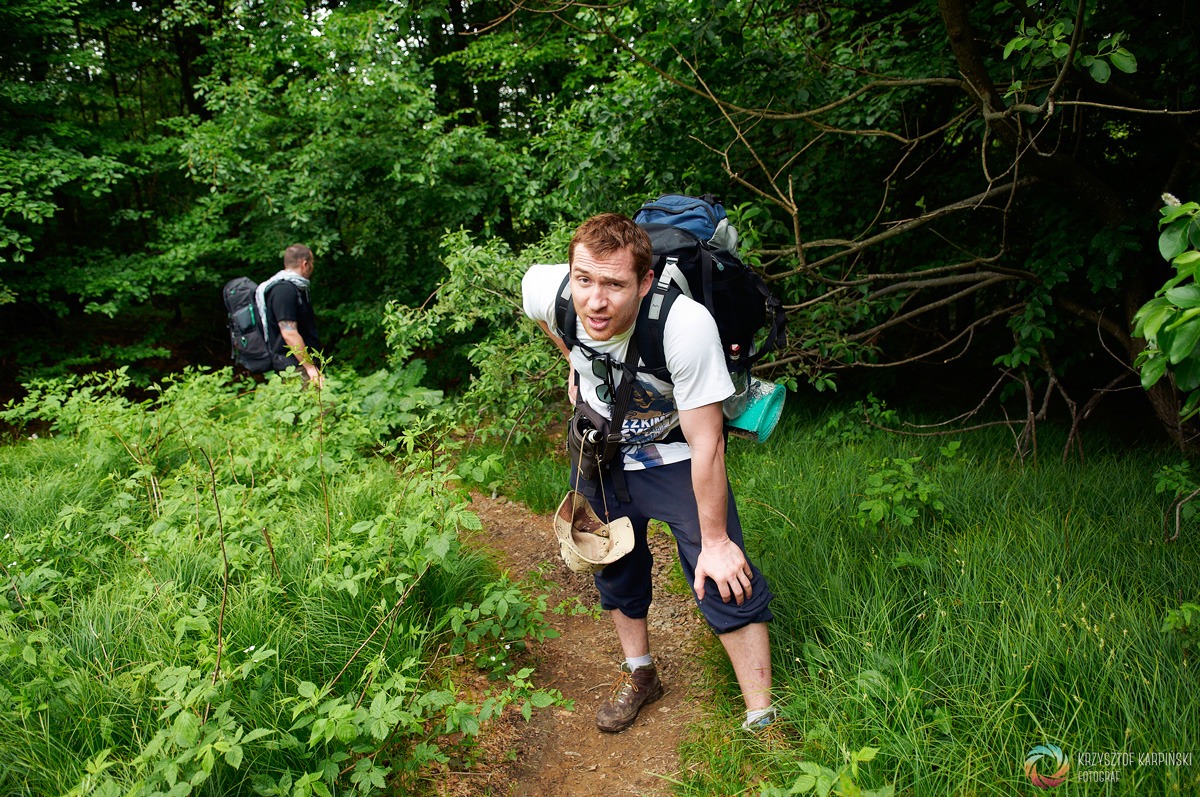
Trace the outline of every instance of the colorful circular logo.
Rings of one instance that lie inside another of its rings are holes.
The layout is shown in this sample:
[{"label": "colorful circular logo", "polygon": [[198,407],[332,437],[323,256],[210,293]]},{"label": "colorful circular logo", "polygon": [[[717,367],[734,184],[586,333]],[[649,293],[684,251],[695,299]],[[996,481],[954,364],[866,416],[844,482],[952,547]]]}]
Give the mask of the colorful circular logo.
[{"label": "colorful circular logo", "polygon": [[[1048,744],[1043,744],[1035,747],[1030,751],[1026,759],[1024,768],[1027,775],[1035,787],[1045,789],[1056,787],[1063,783],[1069,770],[1069,763],[1059,747]],[[1039,770],[1049,770],[1054,769],[1053,774],[1042,774]]]}]

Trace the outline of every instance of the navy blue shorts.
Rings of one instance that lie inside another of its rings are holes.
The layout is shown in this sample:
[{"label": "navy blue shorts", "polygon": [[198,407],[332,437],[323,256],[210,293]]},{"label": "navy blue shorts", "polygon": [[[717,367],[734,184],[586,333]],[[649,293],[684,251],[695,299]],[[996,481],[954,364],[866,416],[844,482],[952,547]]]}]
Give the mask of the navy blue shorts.
[{"label": "navy blue shorts", "polygon": [[[610,519],[624,516],[630,518],[635,534],[635,547],[631,553],[604,568],[594,578],[601,597],[601,607],[606,610],[618,609],[630,619],[646,618],[652,599],[652,555],[647,544],[647,524],[653,518],[666,523],[674,535],[683,573],[690,588],[694,581],[696,563],[701,547],[700,523],[691,480],[691,460],[623,473],[632,503],[622,504],[617,501],[610,473],[603,478],[604,496],[600,494],[599,483],[579,479],[578,473],[572,474],[573,487],[586,496],[599,517],[604,520],[606,508]],[[707,579],[704,599],[697,604],[714,633],[723,634],[753,623],[769,621],[774,618],[768,606],[773,596],[762,573],[750,562],[752,597],[740,606],[732,599],[727,603],[722,600],[715,581]],[[731,488],[728,492],[727,535],[745,552],[742,532]]]}]

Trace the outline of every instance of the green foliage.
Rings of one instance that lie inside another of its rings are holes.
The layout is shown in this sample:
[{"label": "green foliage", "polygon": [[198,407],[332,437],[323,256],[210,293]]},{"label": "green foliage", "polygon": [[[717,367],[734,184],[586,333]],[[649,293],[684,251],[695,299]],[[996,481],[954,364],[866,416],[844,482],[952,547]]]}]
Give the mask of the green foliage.
[{"label": "green foliage", "polygon": [[499,454],[494,452],[486,455],[466,455],[461,458],[456,470],[465,483],[472,484],[491,493],[493,499],[504,482],[505,470],[504,465]]},{"label": "green foliage", "polygon": [[1136,357],[1135,366],[1140,370],[1143,389],[1150,390],[1168,371],[1185,398],[1179,414],[1184,420],[1200,412],[1200,350],[1196,347],[1200,339],[1200,284],[1196,280],[1196,271],[1200,263],[1200,205],[1194,202],[1182,203],[1167,195],[1167,205],[1161,209],[1159,253],[1172,264],[1175,274],[1156,293],[1154,298],[1139,308],[1134,317],[1134,336],[1146,339],[1146,348]]},{"label": "green foliage", "polygon": [[557,637],[558,633],[545,626],[544,617],[547,607],[544,595],[531,601],[515,584],[503,579],[490,586],[488,593],[479,605],[467,603],[453,609],[448,616],[449,626],[455,637],[451,649],[457,656],[471,651],[477,667],[488,671],[492,677],[506,676],[516,654],[526,649],[526,639],[538,642]]},{"label": "green foliage", "polygon": [[[1160,494],[1167,493],[1176,501],[1195,492],[1200,489],[1191,473],[1190,462],[1185,462],[1174,465],[1163,465],[1155,475],[1154,484],[1155,492]],[[1185,520],[1190,520],[1196,516],[1198,509],[1190,502],[1184,502],[1180,507],[1181,518]]]},{"label": "green foliage", "polygon": [[1013,333],[1015,345],[1011,352],[1001,355],[994,360],[994,364],[1013,369],[1024,368],[1036,363],[1044,351],[1044,345],[1055,337],[1055,326],[1050,322],[1049,313],[1053,300],[1049,291],[1042,289],[1031,293],[1019,314],[1013,315],[1009,320],[1008,324]]},{"label": "green foliage", "polygon": [[1174,634],[1179,641],[1185,652],[1185,656],[1191,653],[1192,649],[1197,645],[1200,634],[1200,605],[1190,602],[1185,602],[1177,609],[1172,609],[1167,612],[1161,630],[1165,634]]},{"label": "green foliage", "polygon": [[480,527],[441,456],[418,449],[397,464],[371,453],[397,449],[394,441],[437,397],[418,385],[420,368],[361,379],[331,373],[321,392],[277,376],[256,387],[221,373],[190,372],[168,380],[140,401],[127,397],[130,379],[125,371],[30,384],[28,398],[2,412],[8,423],[48,425],[52,431],[0,450],[0,523],[5,529],[0,607],[0,792],[40,794],[377,794],[409,786],[511,704],[525,714],[563,699],[532,684],[529,670],[497,669],[497,685],[471,702],[458,697],[445,651],[476,658],[502,652],[508,665],[528,639],[546,639],[543,601],[493,577],[481,559],[460,547],[458,531]]},{"label": "green foliage", "polygon": [[822,426],[813,431],[812,436],[816,440],[848,444],[860,443],[885,430],[895,427],[898,422],[898,415],[896,411],[888,408],[886,402],[870,394],[865,400],[855,402],[851,410],[842,410],[834,409],[830,411]]},{"label": "green foliage", "polygon": [[[857,517],[860,526],[879,528],[898,526],[911,526],[923,513],[939,519],[946,508],[942,500],[943,490],[933,476],[933,468],[923,465],[923,456],[905,458],[886,458],[870,465],[863,500],[859,503]],[[961,441],[952,441],[940,449],[943,457],[952,458],[957,455]]]},{"label": "green foliage", "polygon": [[878,789],[865,789],[858,785],[859,773],[859,765],[874,760],[878,750],[868,747],[864,747],[849,754],[847,763],[837,771],[813,762],[804,762],[800,764],[801,773],[790,788],[766,787],[760,793],[760,797],[788,797],[792,795],[813,794],[823,797],[832,794],[842,797],[892,797],[895,793],[894,787],[890,784]]},{"label": "green foliage", "polygon": [[[1018,27],[1018,34],[1004,47],[1003,58],[1006,60],[1015,53],[1022,53],[1018,64],[1025,70],[1042,68],[1050,65],[1064,62],[1070,52],[1072,36],[1075,32],[1075,25],[1071,20],[1052,15],[1038,19],[1032,26],[1022,20]],[[1073,58],[1073,64],[1087,71],[1096,83],[1104,84],[1109,81],[1113,68],[1131,74],[1137,71],[1137,62],[1134,54],[1120,44],[1128,35],[1122,31],[1106,35],[1095,44],[1093,52],[1078,51]]]},{"label": "green foliage", "polygon": [[[559,414],[547,408],[565,398],[565,365],[559,352],[533,323],[523,318],[520,285],[524,272],[535,263],[563,262],[571,230],[561,225],[536,244],[514,256],[504,242],[494,238],[479,246],[464,230],[446,236],[443,245],[447,276],[427,303],[417,308],[395,303],[389,305],[385,321],[388,345],[395,361],[403,361],[417,350],[439,348],[445,357],[458,352],[472,367],[474,373],[451,411],[450,424],[469,426],[485,440],[496,434],[515,442],[525,441]],[[464,334],[477,329],[489,331],[485,341],[452,347]]]}]

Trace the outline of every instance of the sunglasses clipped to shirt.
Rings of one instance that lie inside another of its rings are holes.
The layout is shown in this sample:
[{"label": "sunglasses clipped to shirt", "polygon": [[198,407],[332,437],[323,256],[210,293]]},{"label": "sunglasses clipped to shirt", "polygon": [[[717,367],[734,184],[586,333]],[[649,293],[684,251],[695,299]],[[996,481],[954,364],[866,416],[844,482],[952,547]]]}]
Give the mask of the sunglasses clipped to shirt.
[{"label": "sunglasses clipped to shirt", "polygon": [[593,375],[603,381],[597,388],[596,392],[598,399],[607,404],[613,404],[616,391],[613,376],[613,363],[611,357],[607,354],[596,354],[595,356],[589,355]]},{"label": "sunglasses clipped to shirt", "polygon": [[[633,378],[631,373],[632,369],[626,365],[616,360],[609,354],[586,349],[584,354],[590,361],[593,375],[601,380],[601,384],[596,389],[597,398],[607,404],[614,405],[618,390],[614,378],[614,373],[621,373],[623,378]],[[643,388],[635,381],[633,385],[633,391],[636,395]]]},{"label": "sunglasses clipped to shirt", "polygon": [[[620,373],[623,379],[630,379],[632,394],[640,394],[645,391],[636,379],[637,370],[611,356],[607,353],[603,353],[581,343],[584,355],[590,362],[593,375],[602,381],[596,390],[597,399],[607,404],[615,405],[619,397],[618,388],[614,378],[614,373]],[[639,361],[635,343],[631,342],[627,356],[635,362]]]}]

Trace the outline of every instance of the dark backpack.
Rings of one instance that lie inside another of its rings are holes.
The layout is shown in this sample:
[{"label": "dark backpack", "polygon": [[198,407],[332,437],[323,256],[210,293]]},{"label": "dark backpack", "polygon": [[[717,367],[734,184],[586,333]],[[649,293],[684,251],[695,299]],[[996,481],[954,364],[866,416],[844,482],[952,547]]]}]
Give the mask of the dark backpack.
[{"label": "dark backpack", "polygon": [[263,323],[255,302],[256,283],[246,277],[238,277],[226,283],[223,289],[224,302],[226,307],[231,344],[231,355],[236,362],[252,373],[262,373],[272,369],[273,362],[264,333]]},{"label": "dark backpack", "polygon": [[[699,198],[667,195],[644,205],[634,218],[650,236],[653,252],[652,268],[656,276],[654,287],[642,302],[635,331],[645,371],[666,382],[672,382],[665,360],[662,329],[673,302],[684,293],[705,306],[716,322],[730,373],[746,372],[767,353],[786,343],[786,315],[779,299],[773,296],[762,278],[724,245],[736,245],[737,233],[728,222],[723,207],[709,195]],[[577,316],[570,296],[569,275],[562,283],[555,309],[556,324],[568,348],[580,344],[575,334]]]}]

